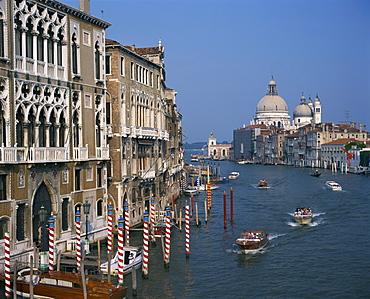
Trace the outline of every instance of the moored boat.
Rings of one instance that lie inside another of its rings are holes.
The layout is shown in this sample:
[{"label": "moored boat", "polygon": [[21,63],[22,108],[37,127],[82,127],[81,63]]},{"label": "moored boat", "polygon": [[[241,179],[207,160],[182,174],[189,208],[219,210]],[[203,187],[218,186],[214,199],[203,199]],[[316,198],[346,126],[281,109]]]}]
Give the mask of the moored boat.
[{"label": "moored boat", "polygon": [[235,171],[231,172],[228,178],[231,179],[237,179],[239,177],[240,173]]},{"label": "moored boat", "polygon": [[197,195],[199,192],[198,188],[195,186],[189,186],[185,188],[183,192],[184,192],[185,195],[190,196]]},{"label": "moored boat", "polygon": [[[131,273],[132,267],[135,267],[135,269],[139,268],[142,263],[142,252],[140,248],[138,247],[128,246],[124,246],[123,249],[123,274]],[[110,271],[112,275],[117,275],[119,266],[118,263],[119,258],[118,251],[114,257],[111,261]],[[100,268],[103,273],[106,274],[108,273],[108,262],[106,262],[102,264]]]},{"label": "moored boat", "polygon": [[248,231],[244,231],[236,241],[236,243],[239,247],[239,248],[245,252],[255,251],[261,249],[267,245],[268,241],[268,234],[265,232],[261,230],[252,230]]},{"label": "moored boat", "polygon": [[340,190],[338,191],[342,190],[342,188],[337,182],[333,181],[326,181],[325,185],[327,189],[335,191]]},{"label": "moored boat", "polygon": [[258,188],[265,189],[265,188],[269,188],[268,182],[265,180],[260,180],[258,183]]},{"label": "moored boat", "polygon": [[222,177],[218,178],[210,178],[210,182],[213,183],[225,183],[229,182],[229,179],[226,177]]},{"label": "moored boat", "polygon": [[[34,269],[32,278],[33,284],[33,293],[35,298],[66,299],[84,299],[84,295],[82,275],[80,273],[76,273],[60,271],[55,271],[44,273],[37,269]],[[88,299],[96,298],[111,299],[121,299],[126,297],[127,288],[122,286],[115,287],[111,282],[91,275],[85,275],[86,283],[86,291]],[[17,295],[24,297],[30,297],[30,284],[31,278],[30,273],[30,269],[24,269],[19,271],[16,280]]]},{"label": "moored boat", "polygon": [[295,212],[293,216],[296,222],[300,224],[307,224],[311,223],[313,215],[311,210],[308,206],[308,208],[302,208],[298,207]]}]

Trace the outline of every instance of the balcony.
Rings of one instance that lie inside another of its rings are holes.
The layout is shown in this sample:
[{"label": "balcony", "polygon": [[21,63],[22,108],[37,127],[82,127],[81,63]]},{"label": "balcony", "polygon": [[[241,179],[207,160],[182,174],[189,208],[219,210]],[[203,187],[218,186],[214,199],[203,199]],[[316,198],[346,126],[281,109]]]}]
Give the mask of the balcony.
[{"label": "balcony", "polygon": [[124,138],[125,137],[129,136],[131,132],[130,129],[130,125],[122,125],[121,127],[121,131],[120,136],[121,134]]},{"label": "balcony", "polygon": [[77,161],[84,161],[88,160],[88,145],[85,146],[87,147],[74,147],[73,150],[73,159]]},{"label": "balcony", "polygon": [[37,163],[60,162],[66,162],[68,159],[68,148],[58,147],[53,148],[39,147],[23,148],[25,147],[0,147],[0,163],[8,164],[21,163]]},{"label": "balcony", "polygon": [[100,148],[96,148],[96,158],[106,160],[110,159],[109,158],[109,147],[102,147]]},{"label": "balcony", "polygon": [[142,179],[150,179],[155,178],[155,169],[147,169],[145,170],[139,170],[139,174]]}]

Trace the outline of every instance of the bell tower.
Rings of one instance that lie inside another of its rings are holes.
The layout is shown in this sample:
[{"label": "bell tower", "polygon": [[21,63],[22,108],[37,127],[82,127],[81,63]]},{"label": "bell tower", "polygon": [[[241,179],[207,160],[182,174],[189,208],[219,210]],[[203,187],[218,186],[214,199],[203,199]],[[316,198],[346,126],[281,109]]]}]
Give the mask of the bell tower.
[{"label": "bell tower", "polygon": [[314,101],[314,123],[317,124],[321,123],[321,106],[322,106],[319,98],[317,94],[316,97]]}]

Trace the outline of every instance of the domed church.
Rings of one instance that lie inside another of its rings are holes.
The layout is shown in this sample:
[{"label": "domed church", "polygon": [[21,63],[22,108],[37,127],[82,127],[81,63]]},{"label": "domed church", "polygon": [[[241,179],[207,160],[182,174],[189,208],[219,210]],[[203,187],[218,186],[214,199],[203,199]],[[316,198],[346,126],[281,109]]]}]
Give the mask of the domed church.
[{"label": "domed church", "polygon": [[321,123],[321,102],[317,95],[313,103],[310,97],[307,103],[306,99],[302,92],[300,104],[294,109],[293,116],[293,123],[291,126],[288,107],[284,99],[278,95],[276,83],[272,77],[268,85],[268,88],[266,94],[259,102],[256,108],[256,112],[255,116],[251,122],[252,125],[260,124],[264,124],[268,126],[272,125],[279,128],[288,129],[297,128],[312,123]]},{"label": "domed church", "polygon": [[268,83],[268,88],[266,94],[259,102],[256,109],[256,114],[253,120],[253,124],[258,124],[273,125],[280,128],[286,128],[290,126],[290,117],[288,111],[288,107],[284,99],[278,95],[276,83],[273,79]]}]

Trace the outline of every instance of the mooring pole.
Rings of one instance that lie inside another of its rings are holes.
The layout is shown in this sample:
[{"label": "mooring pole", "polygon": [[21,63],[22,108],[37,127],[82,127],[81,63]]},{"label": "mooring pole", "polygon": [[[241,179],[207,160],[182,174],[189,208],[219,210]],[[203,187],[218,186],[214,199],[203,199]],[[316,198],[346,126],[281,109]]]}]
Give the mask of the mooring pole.
[{"label": "mooring pole", "polygon": [[224,229],[228,228],[227,227],[227,213],[226,209],[227,211],[226,202],[226,191],[224,191],[223,196],[223,200],[224,216]]},{"label": "mooring pole", "polygon": [[234,199],[233,192],[234,194],[232,187],[230,189],[230,220],[233,221],[234,221]]}]

